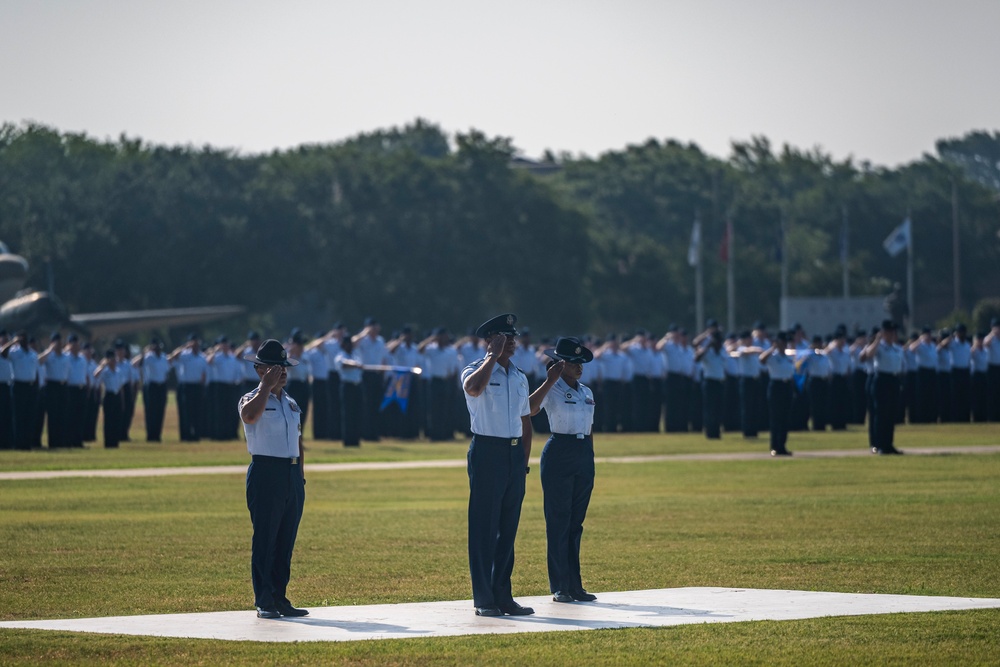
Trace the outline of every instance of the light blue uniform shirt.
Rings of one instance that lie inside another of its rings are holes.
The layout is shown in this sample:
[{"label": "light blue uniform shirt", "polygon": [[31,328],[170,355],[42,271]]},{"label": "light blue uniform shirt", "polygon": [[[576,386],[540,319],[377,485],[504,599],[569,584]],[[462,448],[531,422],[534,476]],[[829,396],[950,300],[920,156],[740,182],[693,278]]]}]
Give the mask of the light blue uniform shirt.
[{"label": "light blue uniform shirt", "polygon": [[740,376],[755,378],[760,375],[761,365],[759,361],[759,353],[744,354],[744,350],[749,346],[741,346],[737,351],[739,355]]},{"label": "light blue uniform shirt", "polygon": [[898,374],[902,371],[903,365],[903,357],[902,348],[897,344],[890,345],[884,341],[880,341],[875,351],[873,358],[873,367],[876,372],[894,374]]},{"label": "light blue uniform shirt", "polygon": [[75,355],[67,353],[69,364],[69,372],[67,378],[67,385],[75,387],[84,387],[89,384],[88,379],[90,374],[88,371],[88,361],[81,355]]},{"label": "light blue uniform shirt", "polygon": [[[299,439],[301,432],[301,411],[298,404],[282,389],[280,398],[269,392],[266,407],[261,417],[254,424],[242,423],[246,438],[248,452],[252,455],[259,455],[283,458],[295,458],[299,456]],[[260,390],[259,386],[243,396],[238,405],[239,412]]]},{"label": "light blue uniform shirt", "polygon": [[603,378],[610,381],[631,381],[633,373],[630,360],[621,350],[616,351],[608,350],[601,355],[600,360],[602,367]]},{"label": "light blue uniform shirt", "polygon": [[984,348],[988,351],[989,365],[1000,365],[1000,336],[994,336],[987,345],[984,340]]},{"label": "light blue uniform shirt", "polygon": [[925,343],[921,342],[916,348],[915,353],[917,360],[917,367],[925,369],[937,369],[938,363],[937,351],[934,345],[930,343]]},{"label": "light blue uniform shirt", "polygon": [[989,361],[989,354],[987,350],[982,348],[970,352],[970,361],[972,372],[977,373],[985,373],[988,371]]},{"label": "light blue uniform shirt", "polygon": [[[529,387],[527,377],[511,362],[507,371],[499,363],[495,363],[488,384],[479,396],[474,397],[465,392],[465,397],[471,420],[471,429],[474,434],[504,438],[514,438],[523,436],[521,417],[530,415],[529,397]],[[486,359],[482,359],[467,366],[462,373],[461,379],[463,386],[466,380]]]},{"label": "light blue uniform shirt", "polygon": [[294,357],[289,354],[289,359],[296,359],[299,361],[299,365],[288,367],[287,370],[287,377],[289,382],[296,381],[308,382],[311,372],[311,366],[308,358],[304,357]]},{"label": "light blue uniform shirt", "polygon": [[168,375],[170,366],[165,354],[161,353],[157,354],[151,351],[145,354],[143,359],[142,372],[143,378],[145,383],[165,383]]},{"label": "light blue uniform shirt", "polygon": [[184,384],[203,384],[207,378],[208,365],[204,356],[200,352],[196,354],[189,350],[184,350],[175,358],[174,365],[177,376],[178,382]]},{"label": "light blue uniform shirt", "polygon": [[329,375],[330,369],[328,355],[321,346],[303,351],[303,358],[307,360],[310,373],[315,381],[316,378],[321,381],[325,381]]},{"label": "light blue uniform shirt", "polygon": [[25,382],[35,382],[38,378],[38,372],[39,366],[37,354],[34,350],[22,348],[19,343],[8,350],[8,359],[12,366],[12,376],[14,381]]},{"label": "light blue uniform shirt", "polygon": [[47,381],[54,383],[63,383],[67,381],[69,370],[69,360],[64,352],[58,352],[54,351],[46,357],[44,363]]},{"label": "light blue uniform shirt", "polygon": [[847,348],[840,348],[834,347],[827,352],[827,357],[831,364],[833,375],[844,376],[849,375],[851,368],[851,355]]},{"label": "light blue uniform shirt", "polygon": [[807,376],[823,379],[829,379],[832,374],[832,366],[828,358],[824,354],[814,351],[813,354],[807,356],[803,364]]},{"label": "light blue uniform shirt", "polygon": [[339,374],[341,381],[351,384],[357,384],[361,383],[363,370],[361,368],[343,365],[344,360],[351,360],[359,363],[363,363],[360,354],[355,350],[350,353],[342,351],[338,353],[335,362],[335,367]]},{"label": "light blue uniform shirt", "polygon": [[105,366],[96,377],[97,384],[102,385],[107,393],[112,394],[118,394],[122,387],[127,383],[128,375],[122,372],[122,366],[118,366],[113,370],[109,367]]},{"label": "light blue uniform shirt", "polygon": [[961,341],[956,339],[951,342],[950,347],[952,358],[952,367],[955,369],[969,370],[971,362],[971,344],[967,341]]},{"label": "light blue uniform shirt", "polygon": [[541,407],[545,409],[549,422],[551,433],[578,435],[578,437],[589,435],[592,429],[595,407],[594,397],[592,391],[579,381],[576,389],[570,387],[561,376],[542,401]]},{"label": "light blue uniform shirt", "polygon": [[365,365],[380,365],[387,364],[391,362],[383,336],[377,336],[373,339],[367,335],[359,340],[354,345],[354,350],[357,351]]},{"label": "light blue uniform shirt", "polygon": [[699,362],[703,370],[705,379],[716,380],[724,380],[726,371],[726,358],[728,355],[724,349],[717,351],[713,348],[709,348],[701,358]]},{"label": "light blue uniform shirt", "polygon": [[780,349],[778,352],[771,355],[767,358],[766,363],[771,380],[782,381],[789,380],[793,377],[795,370],[795,363],[792,356],[786,354]]}]

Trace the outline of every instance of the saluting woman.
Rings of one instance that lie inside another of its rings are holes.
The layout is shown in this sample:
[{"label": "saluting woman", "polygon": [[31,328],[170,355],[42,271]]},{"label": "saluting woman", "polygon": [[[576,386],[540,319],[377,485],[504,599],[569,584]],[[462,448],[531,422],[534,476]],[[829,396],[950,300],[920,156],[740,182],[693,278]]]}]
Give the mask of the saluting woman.
[{"label": "saluting woman", "polygon": [[535,416],[543,407],[548,415],[551,434],[541,454],[541,479],[544,497],[544,513],[546,524],[548,577],[555,602],[593,601],[597,598],[583,588],[580,570],[580,551],[583,525],[594,485],[595,471],[592,432],[595,404],[593,391],[579,381],[583,364],[593,360],[593,353],[576,338],[564,337],[558,339],[555,348],[544,351],[553,360],[548,365],[546,381],[529,397],[530,413]]}]

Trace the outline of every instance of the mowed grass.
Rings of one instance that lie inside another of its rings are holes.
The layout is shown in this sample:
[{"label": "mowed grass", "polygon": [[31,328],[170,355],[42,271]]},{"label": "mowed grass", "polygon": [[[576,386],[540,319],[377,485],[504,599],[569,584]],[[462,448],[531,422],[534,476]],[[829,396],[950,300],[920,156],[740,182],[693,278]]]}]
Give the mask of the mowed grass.
[{"label": "mowed grass", "polygon": [[[1000,597],[1000,454],[743,461],[672,461],[601,465],[584,538],[584,582],[591,591],[707,586],[987,597]],[[249,556],[250,526],[240,474],[153,478],[0,481],[0,619],[23,619],[250,609]],[[0,629],[0,664],[485,664],[999,664],[1000,609],[665,628],[295,645],[90,635]],[[466,554],[467,479],[463,469],[309,473],[306,508],[296,550],[290,596],[297,605],[312,606],[470,598]],[[546,595],[544,523],[537,470],[532,471],[522,514],[514,581],[515,595]],[[734,436],[712,444],[695,436],[602,436],[597,455],[765,450],[766,439],[749,444]],[[180,466],[202,458],[200,450],[217,447],[235,462],[247,461],[241,443],[208,443],[200,445],[132,445],[119,453],[85,449],[76,456],[122,455]],[[974,425],[958,427],[906,427],[898,433],[900,447],[997,443],[996,427]],[[440,457],[463,457],[466,446],[387,442],[360,448],[391,459],[413,460],[438,447]],[[792,449],[864,448],[863,431],[844,434],[791,434]],[[311,460],[341,460],[338,446],[310,444]]]},{"label": "mowed grass", "polygon": [[[98,443],[88,443],[83,449],[38,449],[31,451],[0,451],[0,471],[84,469],[108,469],[247,464],[248,455],[241,431],[239,440],[223,441],[180,442],[177,435],[177,419],[172,393],[165,420],[162,444],[146,443],[141,399],[131,429],[132,442],[122,442],[119,449],[104,449],[100,423],[98,427]],[[768,434],[763,431],[757,439],[745,440],[740,433],[724,433],[721,440],[708,441],[701,433],[667,434],[595,434],[596,456],[620,456],[744,452],[769,452]],[[339,441],[315,441],[311,439],[311,416],[306,429],[307,462],[323,463],[463,459],[468,447],[468,440],[460,434],[453,442],[404,441],[385,439],[379,442],[363,442],[359,448],[345,448]],[[1000,445],[1000,424],[935,424],[897,426],[896,446],[901,448]],[[864,426],[851,425],[846,432],[792,432],[787,446],[794,451],[843,450],[867,451],[867,430]],[[532,456],[537,459],[545,442],[546,434],[536,434]]]}]

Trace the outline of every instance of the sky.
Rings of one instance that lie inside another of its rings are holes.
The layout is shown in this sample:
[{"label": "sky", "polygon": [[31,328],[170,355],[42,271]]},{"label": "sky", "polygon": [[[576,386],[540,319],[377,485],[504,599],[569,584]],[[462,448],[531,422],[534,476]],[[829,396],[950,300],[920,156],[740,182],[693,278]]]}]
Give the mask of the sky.
[{"label": "sky", "polygon": [[123,135],[152,144],[210,146],[251,154],[343,139],[424,119],[452,134],[477,129],[492,137],[508,137],[526,157],[539,157],[546,149],[593,157],[653,138],[695,143],[712,156],[728,157],[731,143],[762,135],[773,142],[892,167],[934,152],[934,141],[979,129],[1000,130],[1000,0],[616,0],[510,0],[488,4],[473,0],[0,0],[0,123],[33,122],[103,140]]}]

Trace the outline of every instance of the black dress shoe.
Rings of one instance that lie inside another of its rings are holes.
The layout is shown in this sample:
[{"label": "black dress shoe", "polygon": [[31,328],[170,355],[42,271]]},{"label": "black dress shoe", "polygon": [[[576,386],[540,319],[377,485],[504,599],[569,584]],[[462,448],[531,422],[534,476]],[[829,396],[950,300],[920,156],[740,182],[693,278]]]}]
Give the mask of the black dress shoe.
[{"label": "black dress shoe", "polygon": [[264,619],[277,619],[281,617],[281,613],[277,609],[273,608],[263,607],[257,607],[257,617]]},{"label": "black dress shoe", "polygon": [[502,616],[503,612],[499,608],[495,607],[476,607],[475,612],[476,616],[493,617]]},{"label": "black dress shoe", "polygon": [[278,605],[277,609],[283,617],[301,617],[309,615],[309,610],[294,607],[290,604],[286,605]]},{"label": "black dress shoe", "polygon": [[568,593],[560,592],[553,593],[553,601],[563,603],[568,603],[574,601],[574,596]]},{"label": "black dress shoe", "polygon": [[499,606],[500,611],[507,615],[515,616],[530,615],[534,614],[534,609],[529,607],[522,606],[513,601],[507,604]]},{"label": "black dress shoe", "polygon": [[785,449],[781,450],[771,450],[769,454],[773,457],[784,456],[790,456],[793,454],[789,451]]},{"label": "black dress shoe", "polygon": [[571,593],[572,598],[577,601],[588,602],[597,601],[597,596],[589,593],[582,589]]}]

